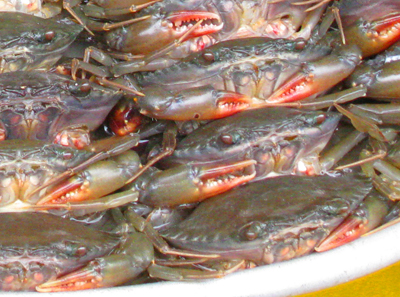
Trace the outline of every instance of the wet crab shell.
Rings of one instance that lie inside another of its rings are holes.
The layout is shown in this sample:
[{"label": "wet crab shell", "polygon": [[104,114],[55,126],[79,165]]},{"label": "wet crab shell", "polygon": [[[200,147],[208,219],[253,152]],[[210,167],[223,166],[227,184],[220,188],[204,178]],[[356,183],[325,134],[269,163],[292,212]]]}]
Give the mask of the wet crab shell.
[{"label": "wet crab shell", "polygon": [[294,258],[311,252],[318,243],[322,240],[359,204],[372,188],[370,181],[361,175],[345,174],[336,176],[330,176],[326,175],[313,177],[295,176],[286,176],[277,178],[267,179],[236,188],[230,191],[207,200],[199,205],[191,215],[179,224],[163,232],[164,236],[174,245],[187,249],[191,249],[199,252],[220,254],[224,258],[237,258],[250,260],[258,264],[268,264]]}]

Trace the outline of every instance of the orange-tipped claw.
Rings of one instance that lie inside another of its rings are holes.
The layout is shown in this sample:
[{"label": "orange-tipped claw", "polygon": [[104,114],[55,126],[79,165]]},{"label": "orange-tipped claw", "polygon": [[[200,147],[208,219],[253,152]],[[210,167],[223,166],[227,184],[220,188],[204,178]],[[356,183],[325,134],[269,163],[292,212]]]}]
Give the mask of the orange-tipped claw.
[{"label": "orange-tipped claw", "polygon": [[51,192],[37,202],[37,205],[54,204],[61,204],[69,202],[76,202],[84,200],[83,190],[84,182],[82,179],[73,177],[63,182],[54,187]]},{"label": "orange-tipped claw", "polygon": [[361,54],[358,48],[354,46],[344,46],[326,57],[314,62],[311,62],[305,65],[302,71],[295,74],[284,84],[280,87],[267,99],[267,103],[281,103],[297,101],[328,90],[351,74],[360,61],[361,57]]},{"label": "orange-tipped claw", "polygon": [[[256,162],[253,160],[246,160],[234,163],[201,166],[187,165],[182,165],[156,173],[151,176],[143,176],[139,181],[142,185],[146,184],[145,189],[141,194],[139,199],[142,203],[156,207],[174,207],[184,204],[196,203],[213,196],[229,190],[254,178],[256,174],[254,167]],[[143,182],[146,178],[148,182]]]},{"label": "orange-tipped claw", "polygon": [[340,246],[359,238],[362,234],[366,233],[364,221],[358,217],[350,216],[340,225],[317,247],[315,249],[317,252],[321,252],[329,250]]},{"label": "orange-tipped claw", "polygon": [[50,204],[65,204],[71,202],[78,202],[100,198],[113,192],[122,187],[126,182],[138,169],[140,165],[138,159],[138,155],[132,151],[128,151],[119,155],[91,164],[77,174],[73,175],[69,178],[50,184],[51,186],[44,196],[36,204],[44,206]]},{"label": "orange-tipped claw", "polygon": [[229,116],[243,110],[248,109],[254,100],[247,96],[238,93],[220,90],[216,90],[212,87],[207,86],[182,90],[177,92],[167,91],[161,86],[150,86],[142,91],[147,95],[143,98],[138,98],[137,102],[140,108],[140,112],[145,115],[159,119],[177,120],[181,121],[188,120],[207,120],[216,119]]},{"label": "orange-tipped claw", "polygon": [[69,274],[56,280],[47,282],[36,287],[37,292],[56,292],[71,291],[91,289],[102,287],[100,284],[102,277],[92,268],[87,267],[79,271]]},{"label": "orange-tipped claw", "polygon": [[286,83],[273,93],[267,100],[270,103],[283,103],[297,101],[308,97],[315,93],[312,87],[314,75],[311,73],[307,74],[303,73],[299,73],[293,77]]},{"label": "orange-tipped claw", "polygon": [[364,58],[374,55],[384,50],[397,41],[400,35],[400,13],[394,13],[372,22],[369,22],[361,20],[346,28],[344,31],[348,44],[356,44],[361,50]]},{"label": "orange-tipped claw", "polygon": [[118,253],[113,253],[107,256],[101,257],[90,262],[84,267],[76,271],[63,276],[55,280],[44,283],[36,287],[36,290],[40,292],[52,292],[69,291],[89,289],[104,287],[110,287],[120,285],[134,278],[148,268],[154,257],[154,250],[152,244],[144,233],[136,232],[129,234],[122,244],[118,247]]},{"label": "orange-tipped claw", "polygon": [[352,241],[356,239],[379,226],[391,208],[392,204],[389,199],[388,199],[381,194],[376,190],[374,188],[371,192],[351,215],[344,220],[319,246],[314,249],[319,252],[320,252],[335,248]]},{"label": "orange-tipped claw", "polygon": [[[256,174],[255,170],[251,170],[247,175],[241,171],[255,164],[257,162],[253,160],[246,160],[240,162],[219,166],[217,167],[205,166],[201,168],[201,172],[199,175],[201,182],[201,191],[204,197],[208,197],[213,196],[231,189],[239,185],[249,181],[254,178]],[[218,179],[222,180],[222,182],[218,182]],[[220,178],[225,176],[225,178]]]}]

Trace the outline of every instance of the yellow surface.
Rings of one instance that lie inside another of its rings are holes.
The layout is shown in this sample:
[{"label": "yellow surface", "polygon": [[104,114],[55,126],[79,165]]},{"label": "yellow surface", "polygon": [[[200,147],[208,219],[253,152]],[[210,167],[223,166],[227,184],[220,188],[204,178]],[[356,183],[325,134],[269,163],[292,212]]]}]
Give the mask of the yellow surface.
[{"label": "yellow surface", "polygon": [[337,286],[313,293],[312,293],[297,296],[299,297],[345,297],[349,296],[356,297],[389,297],[400,296],[400,262],[397,263],[378,271],[358,279]]}]

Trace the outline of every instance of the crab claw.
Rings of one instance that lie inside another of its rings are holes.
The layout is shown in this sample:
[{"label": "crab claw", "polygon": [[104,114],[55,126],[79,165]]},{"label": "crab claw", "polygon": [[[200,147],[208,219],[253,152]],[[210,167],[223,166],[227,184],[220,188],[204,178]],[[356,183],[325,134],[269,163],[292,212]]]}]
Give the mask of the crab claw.
[{"label": "crab claw", "polygon": [[110,193],[122,187],[125,183],[138,169],[140,163],[137,154],[132,151],[128,151],[123,154],[95,163],[91,165],[85,170],[76,175],[73,176],[68,179],[57,184],[48,191],[45,196],[40,199],[37,203],[37,205],[55,204],[64,204],[70,202],[77,202],[101,197]]},{"label": "crab claw", "polygon": [[160,86],[149,86],[143,90],[147,96],[137,99],[141,114],[159,119],[164,119],[181,121],[192,120],[207,120],[216,119],[232,115],[240,111],[248,108],[252,102],[252,98],[246,96],[238,93],[220,90],[216,90],[212,87],[208,86],[183,90],[177,92],[167,91]]},{"label": "crab claw", "polygon": [[119,254],[112,254],[108,256],[97,258],[81,269],[54,280],[42,284],[36,287],[36,290],[40,292],[50,292],[71,291],[115,286],[120,285],[134,278],[147,269],[154,257],[154,250],[152,245],[143,233],[136,232],[129,235],[127,239],[118,250]]},{"label": "crab claw", "polygon": [[397,41],[400,35],[400,13],[393,13],[371,22],[360,20],[352,25],[344,29],[345,38],[348,44],[355,44],[361,49],[363,57],[364,58],[374,55],[384,50]]},{"label": "crab claw", "polygon": [[229,190],[237,186],[252,180],[256,174],[254,166],[257,161],[251,160],[247,160],[229,164],[200,166],[189,165],[182,165],[166,170],[156,172],[149,176],[142,176],[134,185],[140,192],[140,196],[139,201],[147,205],[158,207],[174,207],[179,205],[199,202],[205,199]]},{"label": "crab claw", "polygon": [[318,61],[305,64],[303,64],[303,71],[295,74],[285,83],[280,87],[267,99],[267,103],[281,103],[297,101],[318,93],[328,90],[351,74],[359,63],[361,59],[361,53],[357,46],[344,46],[335,51],[330,55],[323,58]]},{"label": "crab claw", "polygon": [[190,33],[188,38],[191,38],[215,33],[223,28],[223,23],[219,15],[214,13],[203,11],[180,11],[172,13],[168,16],[163,18],[154,16],[125,27],[115,29],[105,33],[106,42],[112,48],[119,51],[128,52],[133,54],[154,53],[177,40],[181,37],[199,21],[202,20],[201,24]]},{"label": "crab claw", "polygon": [[314,249],[318,252],[321,252],[341,246],[358,238],[379,226],[389,211],[392,205],[391,202],[374,189],[352,214],[345,219],[331,234]]}]

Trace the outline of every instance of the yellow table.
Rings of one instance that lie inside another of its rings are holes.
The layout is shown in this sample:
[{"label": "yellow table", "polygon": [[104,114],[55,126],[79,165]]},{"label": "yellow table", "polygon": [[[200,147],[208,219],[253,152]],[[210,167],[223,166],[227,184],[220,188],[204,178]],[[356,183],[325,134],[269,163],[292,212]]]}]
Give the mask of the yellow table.
[{"label": "yellow table", "polygon": [[345,297],[349,296],[356,297],[389,297],[400,296],[400,262],[397,263],[373,273],[363,277],[337,286],[313,293],[309,293],[297,297]]}]

